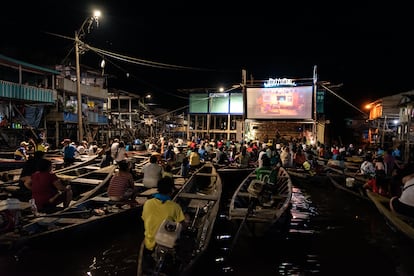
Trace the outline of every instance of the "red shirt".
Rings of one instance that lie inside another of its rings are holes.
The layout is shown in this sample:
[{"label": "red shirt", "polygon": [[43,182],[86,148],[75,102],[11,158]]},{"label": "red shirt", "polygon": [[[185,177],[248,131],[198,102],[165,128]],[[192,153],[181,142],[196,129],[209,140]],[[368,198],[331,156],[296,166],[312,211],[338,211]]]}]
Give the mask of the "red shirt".
[{"label": "red shirt", "polygon": [[54,173],[48,172],[42,172],[38,171],[34,173],[33,172],[32,177],[32,196],[35,200],[35,203],[38,209],[40,210],[46,207],[50,206],[49,199],[56,195],[58,192],[57,188],[52,184],[59,179]]}]

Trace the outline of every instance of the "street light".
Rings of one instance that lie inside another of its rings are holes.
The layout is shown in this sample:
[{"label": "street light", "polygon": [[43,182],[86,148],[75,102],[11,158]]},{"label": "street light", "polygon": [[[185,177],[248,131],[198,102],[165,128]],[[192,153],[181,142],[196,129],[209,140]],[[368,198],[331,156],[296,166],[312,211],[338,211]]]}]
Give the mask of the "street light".
[{"label": "street light", "polygon": [[101,15],[100,11],[95,11],[92,17],[86,18],[79,29],[79,30],[75,31],[75,45],[76,67],[76,79],[77,99],[78,105],[77,109],[78,113],[78,142],[82,141],[83,137],[83,131],[82,108],[82,99],[81,91],[80,68],[80,47],[81,43],[80,39],[84,37],[85,33],[85,25],[87,25],[87,32],[89,33],[93,23],[96,22],[98,27],[99,22],[98,20]]}]

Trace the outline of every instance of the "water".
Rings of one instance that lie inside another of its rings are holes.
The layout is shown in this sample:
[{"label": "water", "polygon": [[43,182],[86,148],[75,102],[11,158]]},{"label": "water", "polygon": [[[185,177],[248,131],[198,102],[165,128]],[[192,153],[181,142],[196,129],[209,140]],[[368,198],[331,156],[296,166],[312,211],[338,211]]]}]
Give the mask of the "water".
[{"label": "water", "polygon": [[[290,211],[274,229],[272,233],[262,238],[249,236],[243,233],[234,245],[233,238],[237,228],[225,218],[225,214],[220,215],[216,223],[215,236],[208,253],[194,270],[193,275],[414,275],[414,255],[413,244],[404,237],[393,231],[371,203],[338,190],[328,183],[319,183],[305,184],[296,182]],[[64,241],[51,241],[38,248],[27,248],[19,252],[0,254],[0,275],[95,275],[136,275],[138,248],[142,238],[142,225],[138,214],[136,219],[126,223],[103,227],[94,230],[82,239],[75,234]]]}]

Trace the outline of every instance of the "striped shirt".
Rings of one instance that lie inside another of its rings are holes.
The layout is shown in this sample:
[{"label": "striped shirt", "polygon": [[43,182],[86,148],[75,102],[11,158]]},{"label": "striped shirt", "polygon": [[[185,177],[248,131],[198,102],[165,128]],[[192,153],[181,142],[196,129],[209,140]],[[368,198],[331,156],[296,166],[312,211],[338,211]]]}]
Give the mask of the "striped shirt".
[{"label": "striped shirt", "polygon": [[111,180],[107,190],[108,196],[116,198],[123,199],[124,196],[127,189],[133,189],[134,187],[134,181],[132,175],[129,173],[119,173],[121,174],[114,175]]}]

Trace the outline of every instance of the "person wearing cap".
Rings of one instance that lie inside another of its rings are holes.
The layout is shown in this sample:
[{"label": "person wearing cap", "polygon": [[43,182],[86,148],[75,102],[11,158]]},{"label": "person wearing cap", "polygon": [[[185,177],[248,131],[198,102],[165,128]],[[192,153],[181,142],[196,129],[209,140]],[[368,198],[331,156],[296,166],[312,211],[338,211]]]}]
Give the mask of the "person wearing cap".
[{"label": "person wearing cap", "polygon": [[28,160],[28,154],[27,154],[29,143],[22,141],[19,146],[14,153],[14,159],[17,160]]},{"label": "person wearing cap", "polygon": [[62,150],[64,159],[64,167],[66,167],[72,165],[75,161],[76,158],[75,157],[76,152],[78,152],[76,147],[72,144],[70,139],[64,139],[62,142],[63,146],[64,145]]}]

